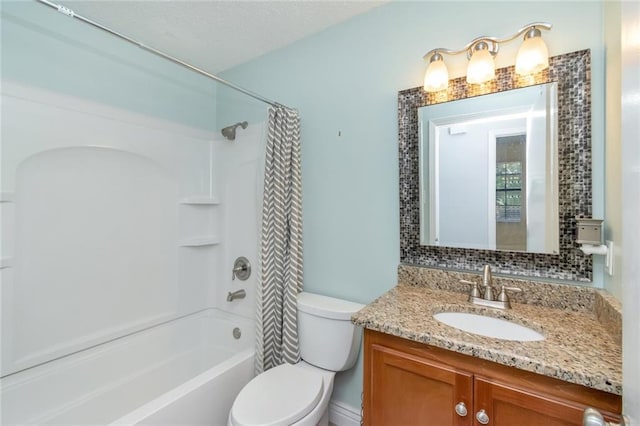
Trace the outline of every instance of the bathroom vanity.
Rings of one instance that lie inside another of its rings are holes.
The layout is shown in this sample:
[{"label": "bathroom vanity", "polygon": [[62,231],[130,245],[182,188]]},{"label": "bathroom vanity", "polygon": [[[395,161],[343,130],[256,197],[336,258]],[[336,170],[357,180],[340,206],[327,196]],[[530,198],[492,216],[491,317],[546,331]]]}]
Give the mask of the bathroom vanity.
[{"label": "bathroom vanity", "polygon": [[[479,279],[476,275],[400,266],[400,284],[354,315],[352,320],[365,328],[364,353],[364,425],[581,425],[585,407],[597,407],[608,421],[619,421],[622,388],[621,347],[609,314],[618,311],[605,294],[594,289],[510,279],[497,279],[498,283],[520,286],[524,290],[510,309],[504,311],[470,304],[464,286],[458,286],[458,278]],[[535,330],[545,337],[540,341],[504,340],[466,332],[438,321],[433,316],[440,312],[467,312],[510,321]],[[421,276],[412,275],[418,269]]]},{"label": "bathroom vanity", "polygon": [[366,425],[410,425],[414,424],[457,425],[491,424],[496,425],[581,425],[583,412],[586,407],[598,408],[608,421],[619,421],[617,414],[621,409],[621,401],[619,396],[509,367],[375,331],[365,330],[364,420]]}]

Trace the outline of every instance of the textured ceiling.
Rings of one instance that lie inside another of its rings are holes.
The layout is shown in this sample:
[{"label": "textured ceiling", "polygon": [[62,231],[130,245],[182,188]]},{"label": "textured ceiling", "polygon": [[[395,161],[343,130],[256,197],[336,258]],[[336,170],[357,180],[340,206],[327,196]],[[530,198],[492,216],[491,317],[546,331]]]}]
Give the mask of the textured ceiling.
[{"label": "textured ceiling", "polygon": [[213,73],[220,72],[284,46],[376,7],[388,1],[302,1],[188,1],[184,0],[154,1],[63,1],[58,2],[72,9],[75,13],[85,16],[148,45]]}]

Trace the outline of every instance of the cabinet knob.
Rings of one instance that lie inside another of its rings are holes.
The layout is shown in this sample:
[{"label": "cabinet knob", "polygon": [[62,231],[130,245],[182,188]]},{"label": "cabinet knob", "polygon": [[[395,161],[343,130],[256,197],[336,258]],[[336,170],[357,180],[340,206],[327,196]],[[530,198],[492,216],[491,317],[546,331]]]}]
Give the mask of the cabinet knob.
[{"label": "cabinet knob", "polygon": [[484,409],[482,409],[476,413],[476,418],[478,422],[484,425],[488,424],[489,422],[489,417]]},{"label": "cabinet knob", "polygon": [[620,424],[616,423],[612,423],[606,422],[601,413],[596,409],[589,407],[584,410],[583,415],[583,419],[582,426],[624,426],[627,422],[624,415]]},{"label": "cabinet knob", "polygon": [[455,411],[459,416],[464,417],[466,416],[468,412],[466,406],[464,402],[459,402],[455,407]]}]

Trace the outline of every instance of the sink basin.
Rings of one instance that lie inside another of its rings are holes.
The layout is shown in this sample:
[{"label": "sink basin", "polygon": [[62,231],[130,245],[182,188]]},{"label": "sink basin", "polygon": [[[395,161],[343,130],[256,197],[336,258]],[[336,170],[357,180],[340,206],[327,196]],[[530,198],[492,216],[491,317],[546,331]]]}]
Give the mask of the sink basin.
[{"label": "sink basin", "polygon": [[467,332],[493,338],[516,341],[537,341],[544,340],[544,336],[536,331],[532,329],[510,321],[471,313],[457,312],[444,312],[433,315],[435,319],[443,323]]}]

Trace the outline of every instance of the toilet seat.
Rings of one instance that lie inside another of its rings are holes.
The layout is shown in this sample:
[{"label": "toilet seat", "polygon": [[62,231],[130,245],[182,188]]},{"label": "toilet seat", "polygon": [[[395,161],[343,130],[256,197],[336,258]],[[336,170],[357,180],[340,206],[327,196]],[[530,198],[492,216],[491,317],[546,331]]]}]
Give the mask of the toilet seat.
[{"label": "toilet seat", "polygon": [[255,425],[286,426],[296,422],[311,412],[321,399],[324,388],[322,375],[312,370],[288,364],[283,364],[258,375],[245,386],[235,400],[230,413],[230,420],[234,426]]}]

